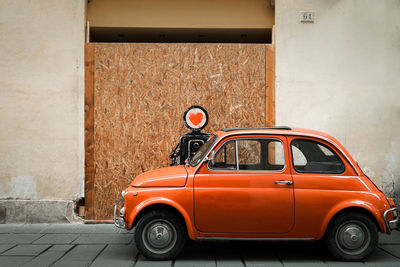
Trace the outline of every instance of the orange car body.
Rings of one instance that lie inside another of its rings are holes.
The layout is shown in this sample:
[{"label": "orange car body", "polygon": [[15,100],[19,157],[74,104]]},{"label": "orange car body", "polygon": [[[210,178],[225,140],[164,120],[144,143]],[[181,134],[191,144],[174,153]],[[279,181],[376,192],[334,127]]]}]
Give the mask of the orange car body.
[{"label": "orange car body", "polygon": [[[124,206],[121,216],[123,227],[130,230],[146,210],[152,207],[167,207],[178,212],[184,219],[189,237],[194,240],[204,238],[216,239],[223,238],[236,239],[302,239],[317,240],[323,237],[329,223],[336,214],[347,209],[361,209],[373,216],[381,232],[390,234],[390,228],[384,217],[384,212],[392,208],[385,196],[363,172],[343,146],[334,138],[324,133],[305,129],[294,129],[288,130],[278,129],[241,129],[215,132],[217,137],[204,157],[196,166],[184,165],[169,167],[146,172],[135,178],[123,194]],[[228,170],[218,171],[210,170],[207,166],[208,157],[228,140],[240,138],[272,138],[283,143],[284,150],[285,168],[280,171],[246,171]],[[345,167],[344,172],[339,174],[298,173],[292,163],[291,141],[299,138],[316,141],[328,147],[339,156]],[[388,220],[393,218],[389,213]]]}]

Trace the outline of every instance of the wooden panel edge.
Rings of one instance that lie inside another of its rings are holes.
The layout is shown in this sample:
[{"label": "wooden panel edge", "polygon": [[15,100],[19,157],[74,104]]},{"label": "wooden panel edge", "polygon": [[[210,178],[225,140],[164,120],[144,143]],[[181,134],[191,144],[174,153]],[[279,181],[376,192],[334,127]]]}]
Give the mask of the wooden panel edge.
[{"label": "wooden panel edge", "polygon": [[94,157],[94,52],[95,48],[93,43],[86,43],[85,46],[85,219],[89,220],[94,219],[94,178],[95,174]]},{"label": "wooden panel edge", "polygon": [[266,52],[266,126],[269,127],[275,126],[275,45],[271,44],[265,46]]}]

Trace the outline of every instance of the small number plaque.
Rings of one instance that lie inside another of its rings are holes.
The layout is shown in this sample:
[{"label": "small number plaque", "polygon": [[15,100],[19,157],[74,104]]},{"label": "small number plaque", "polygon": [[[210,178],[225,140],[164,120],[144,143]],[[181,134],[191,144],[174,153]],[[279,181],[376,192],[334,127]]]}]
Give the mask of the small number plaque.
[{"label": "small number plaque", "polygon": [[300,21],[303,22],[314,22],[314,12],[301,12],[300,15]]}]

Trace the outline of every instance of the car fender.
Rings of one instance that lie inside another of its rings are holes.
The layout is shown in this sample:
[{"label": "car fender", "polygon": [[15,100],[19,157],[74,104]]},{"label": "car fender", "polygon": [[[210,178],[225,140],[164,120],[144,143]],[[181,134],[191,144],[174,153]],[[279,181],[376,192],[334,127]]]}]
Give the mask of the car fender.
[{"label": "car fender", "polygon": [[355,200],[351,201],[346,201],[340,202],[330,209],[330,210],[326,215],[323,220],[320,231],[316,239],[319,239],[323,237],[332,218],[341,211],[347,208],[361,208],[367,211],[372,215],[373,215],[376,220],[378,223],[379,228],[381,232],[385,233],[386,229],[384,221],[379,211],[380,210],[375,207],[370,203],[365,201]]},{"label": "car fender", "polygon": [[138,214],[144,209],[152,205],[158,204],[162,204],[167,205],[175,209],[181,214],[185,221],[189,237],[192,239],[197,239],[195,238],[199,235],[197,231],[194,227],[191,218],[185,209],[180,205],[176,202],[170,199],[162,197],[154,197],[152,198],[148,198],[141,202],[137,205],[135,207],[129,214],[127,220],[131,225],[132,226]]}]

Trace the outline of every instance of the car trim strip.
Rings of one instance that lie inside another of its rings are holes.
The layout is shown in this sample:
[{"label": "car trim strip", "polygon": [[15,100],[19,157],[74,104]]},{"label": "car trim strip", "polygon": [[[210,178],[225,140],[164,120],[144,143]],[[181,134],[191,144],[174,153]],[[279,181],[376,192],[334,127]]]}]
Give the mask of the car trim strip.
[{"label": "car trim strip", "polygon": [[293,130],[290,127],[286,126],[277,126],[273,127],[269,127],[251,128],[224,128],[220,130],[226,132],[232,131],[243,130]]},{"label": "car trim strip", "polygon": [[200,240],[231,240],[250,241],[312,241],[316,239],[314,238],[238,238],[220,237],[198,237],[195,239]]}]

